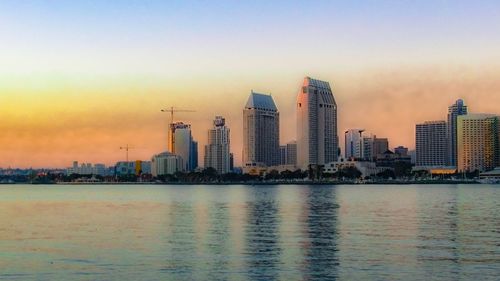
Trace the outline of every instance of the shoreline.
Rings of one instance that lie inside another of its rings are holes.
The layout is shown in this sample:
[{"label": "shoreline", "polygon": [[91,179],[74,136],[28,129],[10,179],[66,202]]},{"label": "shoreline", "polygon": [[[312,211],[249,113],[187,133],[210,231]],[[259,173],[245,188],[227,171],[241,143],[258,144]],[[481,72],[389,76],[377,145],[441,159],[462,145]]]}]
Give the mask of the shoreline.
[{"label": "shoreline", "polygon": [[17,182],[19,183],[0,183],[0,185],[203,185],[207,186],[222,185],[237,185],[252,186],[297,185],[322,185],[320,186],[329,185],[435,185],[458,184],[482,184],[478,181],[474,180],[470,181],[464,180],[425,180],[423,181],[384,181],[364,182],[342,181],[331,182],[323,181],[310,181],[294,182],[284,181],[262,182],[167,182],[163,183],[157,182],[73,182],[41,183]]}]

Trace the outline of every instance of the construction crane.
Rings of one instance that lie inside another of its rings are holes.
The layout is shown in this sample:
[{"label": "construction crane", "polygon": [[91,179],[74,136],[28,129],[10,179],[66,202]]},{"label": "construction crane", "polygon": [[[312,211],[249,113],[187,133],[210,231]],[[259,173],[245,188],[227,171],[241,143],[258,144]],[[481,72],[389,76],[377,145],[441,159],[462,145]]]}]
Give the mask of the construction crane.
[{"label": "construction crane", "polygon": [[177,109],[175,107],[171,107],[169,108],[160,110],[162,111],[160,112],[170,113],[171,121],[170,123],[173,124],[174,122],[174,113],[179,112],[197,112],[193,110],[189,110]]},{"label": "construction crane", "polygon": [[175,107],[171,107],[166,109],[162,109],[161,112],[168,113],[170,113],[170,124],[168,134],[168,146],[167,148],[169,152],[174,153],[175,153],[175,139],[174,132],[175,134],[174,119],[174,113],[179,112],[197,112],[193,110],[177,109]]},{"label": "construction crane", "polygon": [[129,150],[135,149],[135,148],[130,146],[127,144],[126,146],[122,147],[120,147],[120,150],[125,150],[126,152],[126,161],[128,164],[129,160]]}]

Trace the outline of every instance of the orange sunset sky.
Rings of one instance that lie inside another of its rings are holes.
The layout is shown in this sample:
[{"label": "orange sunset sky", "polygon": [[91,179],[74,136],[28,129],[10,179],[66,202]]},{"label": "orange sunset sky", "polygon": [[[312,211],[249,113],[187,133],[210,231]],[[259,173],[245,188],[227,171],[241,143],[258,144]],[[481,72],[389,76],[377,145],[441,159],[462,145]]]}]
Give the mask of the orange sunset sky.
[{"label": "orange sunset sky", "polygon": [[318,1],[314,7],[303,1],[269,3],[258,1],[250,5],[225,1],[121,1],[113,5],[99,1],[7,1],[0,4],[0,167],[68,167],[72,161],[112,164],[125,159],[125,153],[118,148],[127,144],[137,148],[130,152],[130,159],[149,160],[152,155],[165,150],[168,118],[160,109],[171,106],[195,110],[195,113],[178,113],[176,120],[191,123],[195,139],[199,141],[200,159],[206,142],[206,132],[216,114],[225,116],[231,131],[232,150],[239,165],[242,151],[242,111],[251,90],[272,94],[281,114],[281,143],[295,139],[295,99],[304,75],[330,82],[339,108],[339,138],[343,144],[343,131],[350,128],[362,128],[380,137],[388,137],[391,147],[402,145],[414,148],[414,129],[417,122],[446,119],[448,105],[463,97],[471,112],[500,113],[500,25],[499,4],[485,0],[479,8],[471,1],[420,1],[400,3],[396,1]]}]

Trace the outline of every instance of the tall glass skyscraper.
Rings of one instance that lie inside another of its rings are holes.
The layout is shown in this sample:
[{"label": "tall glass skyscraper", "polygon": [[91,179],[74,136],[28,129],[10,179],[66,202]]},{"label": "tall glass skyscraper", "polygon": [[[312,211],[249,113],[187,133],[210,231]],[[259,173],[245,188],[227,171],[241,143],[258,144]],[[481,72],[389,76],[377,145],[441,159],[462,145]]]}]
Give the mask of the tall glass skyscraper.
[{"label": "tall glass skyscraper", "polygon": [[306,77],[297,98],[297,163],[298,167],[304,170],[308,169],[312,166],[323,165],[327,163],[337,161],[338,155],[337,109],[337,105],[334,98],[332,91],[328,82],[318,80]]},{"label": "tall glass skyscraper", "polygon": [[279,123],[279,113],[272,97],[273,96],[256,93],[252,91],[243,111],[243,164],[270,166],[278,165],[280,163],[279,146],[279,136],[280,132]]},{"label": "tall glass skyscraper", "polygon": [[450,166],[457,166],[457,117],[463,115],[467,115],[468,111],[467,107],[462,99],[459,99],[452,105],[448,108],[447,138],[448,142],[447,149],[447,164]]}]

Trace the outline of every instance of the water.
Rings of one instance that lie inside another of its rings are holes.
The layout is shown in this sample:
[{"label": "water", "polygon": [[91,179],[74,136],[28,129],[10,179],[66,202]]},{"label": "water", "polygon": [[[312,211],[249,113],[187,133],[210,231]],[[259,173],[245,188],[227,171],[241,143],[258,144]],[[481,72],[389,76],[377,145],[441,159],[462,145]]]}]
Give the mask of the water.
[{"label": "water", "polygon": [[254,186],[95,186],[0,186],[0,279],[16,280],[497,280],[500,273],[500,186],[465,185],[459,186]]}]

